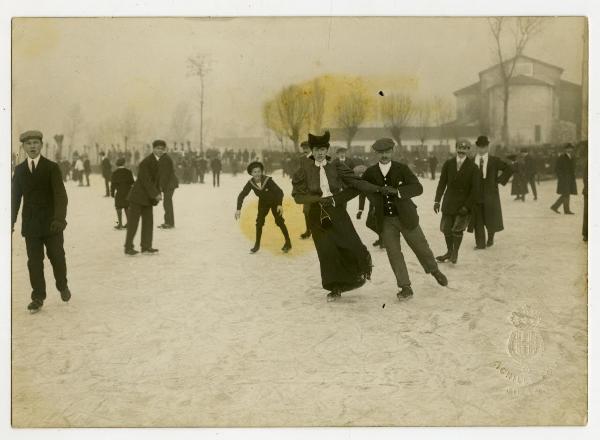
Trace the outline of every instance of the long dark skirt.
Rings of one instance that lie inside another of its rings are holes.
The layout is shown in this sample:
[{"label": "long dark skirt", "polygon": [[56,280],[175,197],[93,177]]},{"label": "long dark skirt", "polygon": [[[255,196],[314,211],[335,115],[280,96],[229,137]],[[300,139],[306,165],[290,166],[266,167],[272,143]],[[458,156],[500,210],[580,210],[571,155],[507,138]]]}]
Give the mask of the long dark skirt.
[{"label": "long dark skirt", "polygon": [[341,206],[325,208],[332,221],[332,225],[326,229],[320,223],[321,211],[319,204],[313,204],[310,208],[308,219],[319,260],[323,288],[329,291],[336,289],[347,291],[355,289],[363,285],[370,275],[372,266],[371,257],[367,249],[361,241],[346,210]]}]

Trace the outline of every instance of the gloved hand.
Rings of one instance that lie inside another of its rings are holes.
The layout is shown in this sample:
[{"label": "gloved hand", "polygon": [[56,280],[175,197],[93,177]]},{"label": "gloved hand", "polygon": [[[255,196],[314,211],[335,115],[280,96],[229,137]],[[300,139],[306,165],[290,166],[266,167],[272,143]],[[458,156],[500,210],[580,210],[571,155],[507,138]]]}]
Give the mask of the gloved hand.
[{"label": "gloved hand", "polygon": [[53,220],[50,225],[50,232],[55,233],[61,232],[62,231],[66,228],[67,222],[65,221],[57,220]]},{"label": "gloved hand", "polygon": [[387,195],[393,195],[397,196],[398,194],[398,192],[396,188],[392,187],[387,187],[381,187],[381,190],[382,194]]},{"label": "gloved hand", "polygon": [[329,196],[331,197],[322,197],[319,202],[322,206],[327,207],[334,206],[334,201],[333,197]]},{"label": "gloved hand", "polygon": [[362,210],[361,210],[357,212],[356,217],[359,221],[360,220],[363,212]]},{"label": "gloved hand", "polygon": [[458,210],[458,214],[462,216],[464,216],[468,214],[469,212],[468,208],[466,206],[463,206]]},{"label": "gloved hand", "polygon": [[433,207],[434,211],[436,214],[439,213],[440,209],[440,204],[439,202],[435,202]]}]

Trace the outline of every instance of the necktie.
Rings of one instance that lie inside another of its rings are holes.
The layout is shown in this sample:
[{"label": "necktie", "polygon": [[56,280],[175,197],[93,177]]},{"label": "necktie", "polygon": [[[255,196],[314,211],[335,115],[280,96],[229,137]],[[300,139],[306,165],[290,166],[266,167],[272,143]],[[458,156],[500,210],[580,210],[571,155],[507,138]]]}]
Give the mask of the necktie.
[{"label": "necktie", "polygon": [[328,181],[326,173],[324,167],[326,163],[326,161],[318,162],[315,161],[315,165],[321,170],[319,170],[320,176],[320,188],[322,192],[322,197],[328,197],[333,195],[331,192]]},{"label": "necktie", "polygon": [[484,165],[484,161],[483,157],[480,157],[480,170],[483,177],[484,178],[485,178]]},{"label": "necktie", "polygon": [[35,171],[35,163],[32,159],[31,164],[31,169],[32,175]]}]

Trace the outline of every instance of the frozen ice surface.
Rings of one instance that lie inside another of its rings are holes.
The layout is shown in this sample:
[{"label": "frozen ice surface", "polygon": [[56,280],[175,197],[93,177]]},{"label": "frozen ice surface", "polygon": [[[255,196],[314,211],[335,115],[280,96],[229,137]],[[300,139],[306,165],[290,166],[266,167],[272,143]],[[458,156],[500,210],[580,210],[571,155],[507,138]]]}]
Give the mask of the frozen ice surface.
[{"label": "frozen ice surface", "polygon": [[[409,302],[398,303],[394,277],[384,252],[371,246],[376,237],[364,224],[365,218],[354,223],[374,257],[373,280],[336,303],[327,303],[321,286],[317,258],[311,241],[300,242],[301,224],[290,219],[301,218],[301,206],[285,203],[294,249],[286,257],[265,249],[253,256],[247,253],[252,244],[234,220],[235,199],[248,176],[222,175],[222,186],[182,185],[175,193],[176,230],[154,230],[154,244],[160,255],[128,257],[123,254],[124,232],[112,230],[115,218],[112,199],[104,198],[101,177],[93,175],[91,188],[80,188],[68,181],[69,207],[65,244],[72,301],[62,304],[46,259],[48,297],[41,312],[32,316],[26,311],[30,292],[24,243],[18,227],[13,237],[12,348],[12,420],[15,427],[148,426],[269,426],[583,424],[587,416],[587,247],[581,240],[582,196],[571,198],[575,216],[557,215],[548,209],[555,198],[555,181],[541,183],[537,203],[529,195],[526,203],[512,201],[509,186],[501,188],[505,227],[490,250],[475,252],[473,234],[465,235],[458,265],[440,265],[449,279],[449,288],[439,287],[431,276],[424,274],[412,252],[404,246],[415,295]],[[436,182],[422,178],[426,190],[417,200],[422,227],[436,256],[446,247],[432,206]],[[510,320],[515,312],[535,317],[526,327],[518,327]],[[250,225],[255,214],[250,194],[243,209]],[[292,185],[277,172],[273,176],[289,197]],[[162,222],[162,206],[155,208],[155,227]],[[357,198],[347,207],[352,216],[356,214]],[[276,228],[269,217],[265,230]],[[284,243],[275,229],[277,246]]]}]

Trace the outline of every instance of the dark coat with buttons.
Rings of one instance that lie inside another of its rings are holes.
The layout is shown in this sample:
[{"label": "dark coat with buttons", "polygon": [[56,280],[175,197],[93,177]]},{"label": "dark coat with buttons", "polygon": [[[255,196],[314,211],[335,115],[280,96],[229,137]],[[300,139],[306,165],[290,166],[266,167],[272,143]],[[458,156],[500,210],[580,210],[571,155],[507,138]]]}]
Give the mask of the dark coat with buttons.
[{"label": "dark coat with buttons", "polygon": [[27,160],[16,166],[12,180],[11,202],[12,226],[16,222],[22,199],[23,201],[21,234],[25,237],[38,237],[51,235],[50,226],[54,220],[66,225],[66,218],[68,199],[64,185],[61,172],[58,164],[40,156],[35,172],[31,173]]},{"label": "dark coat with buttons", "polygon": [[157,204],[156,199],[155,199],[161,192],[159,184],[159,166],[155,154],[150,154],[139,163],[138,168],[137,179],[132,187],[127,199],[130,202],[145,206],[153,206]]},{"label": "dark coat with buttons", "polygon": [[577,185],[575,175],[575,162],[574,158],[569,158],[568,154],[561,154],[556,162],[555,169],[557,177],[557,194],[566,195],[577,195]]},{"label": "dark coat with buttons", "polygon": [[[419,218],[417,212],[416,205],[411,199],[423,193],[423,188],[417,177],[413,173],[408,166],[400,162],[392,161],[388,174],[384,177],[378,164],[373,165],[366,170],[362,177],[366,181],[379,186],[389,186],[398,189],[401,197],[396,196],[392,196],[398,215],[401,225],[410,231],[419,225]],[[373,203],[375,211],[376,231],[381,232],[385,215],[384,206],[384,196],[380,193],[372,195],[369,199]]]},{"label": "dark coat with buttons", "polygon": [[480,189],[480,174],[478,169],[469,157],[465,158],[460,170],[457,170],[457,158],[455,157],[446,161],[443,165],[435,196],[435,202],[439,204],[442,200],[441,212],[445,214],[450,215],[456,215],[461,208],[466,207],[470,212],[478,197],[477,191]]}]

